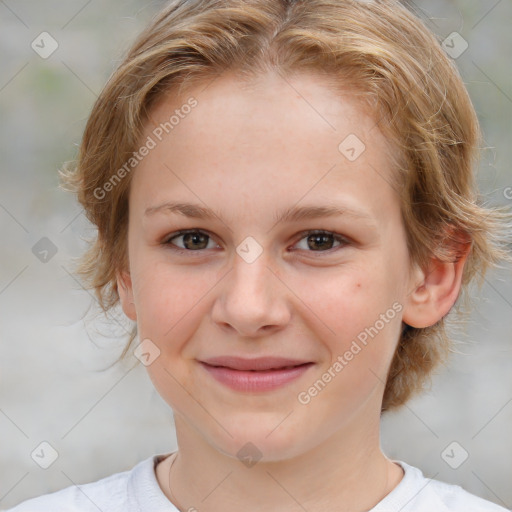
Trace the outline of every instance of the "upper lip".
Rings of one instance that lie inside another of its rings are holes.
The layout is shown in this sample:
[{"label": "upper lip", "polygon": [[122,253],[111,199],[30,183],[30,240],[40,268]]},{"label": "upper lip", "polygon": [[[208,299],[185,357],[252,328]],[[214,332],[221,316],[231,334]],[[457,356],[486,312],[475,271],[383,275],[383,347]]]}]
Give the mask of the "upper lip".
[{"label": "upper lip", "polygon": [[296,366],[312,362],[310,361],[287,358],[273,357],[247,358],[232,356],[219,356],[200,361],[212,366],[220,366],[238,370],[265,370]]}]

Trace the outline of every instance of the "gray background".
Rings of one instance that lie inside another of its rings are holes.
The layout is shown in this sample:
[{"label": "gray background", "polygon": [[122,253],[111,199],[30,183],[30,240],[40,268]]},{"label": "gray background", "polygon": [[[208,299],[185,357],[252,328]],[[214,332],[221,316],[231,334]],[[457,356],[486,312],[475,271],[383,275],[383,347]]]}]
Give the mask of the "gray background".
[{"label": "gray background", "polygon": [[[7,508],[22,500],[78,483],[86,483],[129,468],[152,454],[176,449],[171,410],[154,390],[143,366],[124,365],[106,369],[120,351],[126,326],[118,311],[110,322],[95,320],[92,312],[84,316],[93,299],[73,276],[73,260],[83,252],[86,238],[94,233],[71,194],[58,189],[57,169],[66,161],[73,158],[91,105],[125,49],[163,2],[78,0],[56,1],[0,0],[0,225],[2,234],[0,276],[0,508]],[[512,291],[509,268],[488,275],[470,324],[454,333],[457,343],[449,366],[436,374],[431,389],[382,421],[382,445],[388,456],[420,467],[427,476],[461,485],[471,492],[510,508],[512,504]],[[456,61],[472,97],[484,130],[486,147],[481,164],[480,186],[490,204],[512,204],[504,190],[512,185],[510,132],[512,115],[511,57],[512,53],[512,5],[509,0],[417,1],[411,7],[423,10],[430,26],[443,39],[456,30],[470,45]],[[53,55],[44,60],[31,49],[31,42],[43,31],[48,31],[60,45]],[[39,468],[30,455],[45,440],[57,450],[59,457],[48,469]],[[37,258],[32,247],[46,236],[58,251],[46,263]],[[442,459],[443,450],[455,440],[458,444],[450,455],[457,460],[465,449],[470,457],[455,470]]]}]

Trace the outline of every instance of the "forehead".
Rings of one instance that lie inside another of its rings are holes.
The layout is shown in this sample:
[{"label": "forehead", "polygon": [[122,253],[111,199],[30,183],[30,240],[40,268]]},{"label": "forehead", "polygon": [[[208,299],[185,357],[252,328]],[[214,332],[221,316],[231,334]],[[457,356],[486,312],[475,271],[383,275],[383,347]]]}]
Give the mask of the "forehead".
[{"label": "forehead", "polygon": [[[312,129],[317,130],[317,137],[331,135],[335,141],[343,135],[347,128],[362,138],[371,130],[374,137],[379,135],[374,114],[355,94],[347,89],[343,92],[333,90],[333,79],[304,72],[288,78],[275,71],[244,79],[231,71],[200,84],[178,91],[174,89],[163,94],[151,111],[145,132],[169,120],[171,114],[184,108],[191,97],[196,98],[199,108],[194,108],[190,115],[180,116],[188,119],[186,123],[181,121],[171,130],[174,137],[189,127],[211,139],[217,134],[211,129],[221,127],[228,131],[232,145],[249,142],[254,135],[272,134],[273,139],[278,134],[278,144],[288,141],[287,147],[292,145],[294,152],[301,150],[295,143],[298,137],[310,137]],[[290,133],[290,124],[298,121],[293,127]],[[222,132],[219,136],[227,141]]]},{"label": "forehead", "polygon": [[132,184],[132,194],[141,207],[147,208],[170,199],[194,199],[208,203],[213,193],[225,200],[227,191],[236,191],[237,198],[231,196],[230,204],[242,206],[247,210],[261,208],[264,201],[288,206],[299,201],[315,202],[341,198],[348,201],[364,203],[368,212],[379,218],[379,205],[386,207],[398,201],[391,180],[390,145],[378,129],[375,116],[348,92],[342,94],[334,92],[321,77],[304,73],[288,79],[272,72],[249,82],[240,80],[235,74],[226,74],[183,91],[179,96],[170,91],[157,102],[150,113],[143,137],[155,139],[155,146],[137,167]]}]

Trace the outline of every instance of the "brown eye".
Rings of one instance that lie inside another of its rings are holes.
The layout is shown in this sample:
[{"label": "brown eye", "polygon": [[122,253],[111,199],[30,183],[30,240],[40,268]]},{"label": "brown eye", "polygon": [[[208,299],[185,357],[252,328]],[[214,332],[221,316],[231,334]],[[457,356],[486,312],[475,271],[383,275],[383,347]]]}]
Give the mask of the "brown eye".
[{"label": "brown eye", "polygon": [[[304,237],[300,241],[306,240],[306,243],[299,249],[309,252],[325,252],[348,244],[348,240],[342,236],[328,231],[310,231],[300,234]],[[333,245],[338,241],[338,247]]]},{"label": "brown eye", "polygon": [[[176,245],[179,249],[187,251],[195,251],[204,249],[208,248],[208,244],[211,240],[209,235],[201,231],[195,230],[191,230],[187,231],[183,231],[173,235],[164,242],[164,244],[169,245]],[[179,240],[181,238],[183,239],[182,246],[171,241],[175,240]]]},{"label": "brown eye", "polygon": [[[344,246],[349,245],[350,241],[341,235],[332,232],[319,230],[314,230],[301,233],[302,238],[296,246],[301,250],[308,252],[324,252],[333,251]],[[173,234],[164,241],[163,245],[170,246],[174,250],[184,252],[200,252],[203,250],[217,247],[209,234],[199,230],[185,230]],[[178,241],[182,239],[179,243],[174,241]],[[302,247],[299,246],[302,242]]]},{"label": "brown eye", "polygon": [[320,234],[312,234],[307,237],[309,246],[312,250],[331,249],[333,245],[334,239],[333,241],[333,236],[329,234],[322,233]]}]

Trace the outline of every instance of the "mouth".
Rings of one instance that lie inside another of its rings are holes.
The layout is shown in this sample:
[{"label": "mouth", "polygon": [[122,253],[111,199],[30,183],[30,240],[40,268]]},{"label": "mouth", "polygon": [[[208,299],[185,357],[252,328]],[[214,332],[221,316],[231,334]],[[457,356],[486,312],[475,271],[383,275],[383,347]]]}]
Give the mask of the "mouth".
[{"label": "mouth", "polygon": [[200,362],[209,366],[216,367],[222,367],[234,370],[259,372],[266,371],[289,369],[305,365],[314,364],[310,361],[276,357],[261,357],[252,359],[232,356],[222,356],[220,357],[211,358]]},{"label": "mouth", "polygon": [[310,361],[286,359],[282,358],[267,358],[248,359],[229,356],[225,357],[209,359],[205,361],[199,361],[208,374],[217,381],[235,391],[250,392],[262,392],[274,390],[283,386],[305,374],[315,363]]}]

